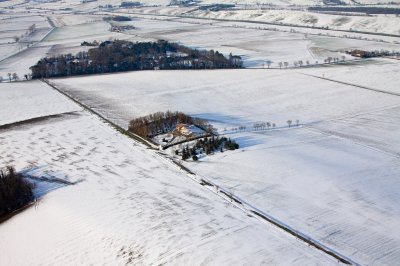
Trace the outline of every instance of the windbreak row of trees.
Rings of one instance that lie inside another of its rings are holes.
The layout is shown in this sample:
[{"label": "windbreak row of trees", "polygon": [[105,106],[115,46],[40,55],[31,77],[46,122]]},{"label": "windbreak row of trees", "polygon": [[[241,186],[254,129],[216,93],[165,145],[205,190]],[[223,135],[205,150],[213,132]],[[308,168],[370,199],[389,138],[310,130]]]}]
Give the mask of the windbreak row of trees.
[{"label": "windbreak row of trees", "polygon": [[102,42],[98,47],[90,49],[86,52],[81,52],[74,56],[70,54],[43,58],[35,65],[31,67],[32,73],[32,79],[41,78],[71,76],[77,75],[139,70],[168,69],[207,69],[238,68],[242,67],[242,62],[240,57],[231,55],[227,58],[217,51],[198,50],[161,40],[157,42],[138,42],[134,43],[128,41],[117,40]]},{"label": "windbreak row of trees", "polygon": [[118,16],[103,17],[103,20],[106,21],[119,21],[117,22],[131,21],[132,19],[130,17],[118,15]]},{"label": "windbreak row of trees", "polygon": [[394,14],[399,15],[400,13],[400,8],[381,7],[367,6],[345,6],[347,7],[339,6],[312,6],[314,7],[310,7],[307,9],[311,11],[338,12],[353,12],[357,13],[376,14]]},{"label": "windbreak row of trees", "polygon": [[4,169],[0,169],[0,217],[4,215],[12,212],[24,206],[33,200],[34,196],[32,191],[33,185],[24,180],[20,174],[16,173],[15,169],[11,167],[8,167]]},{"label": "windbreak row of trees", "polygon": [[138,135],[144,138],[150,138],[160,134],[166,133],[175,130],[177,124],[181,123],[184,124],[190,124],[195,125],[207,131],[211,131],[213,127],[204,120],[198,118],[194,118],[181,112],[176,111],[174,112],[168,111],[166,112],[159,112],[148,115],[131,120],[128,130],[133,133]]},{"label": "windbreak row of trees", "polygon": [[391,57],[389,56],[398,57],[400,56],[400,52],[398,51],[380,50],[368,51],[357,49],[353,49],[355,50],[346,51],[346,53],[355,57],[365,58],[384,57]]}]

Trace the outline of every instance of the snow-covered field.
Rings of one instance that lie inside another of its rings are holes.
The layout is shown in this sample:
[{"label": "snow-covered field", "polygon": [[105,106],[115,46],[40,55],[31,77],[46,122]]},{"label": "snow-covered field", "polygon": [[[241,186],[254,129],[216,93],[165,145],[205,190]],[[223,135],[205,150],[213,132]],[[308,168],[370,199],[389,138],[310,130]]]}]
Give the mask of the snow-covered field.
[{"label": "snow-covered field", "polygon": [[0,125],[3,125],[30,119],[38,117],[42,117],[62,113],[77,111],[82,110],[77,105],[67,101],[57,92],[53,90],[49,90],[49,87],[44,83],[37,81],[32,81],[30,82],[23,82],[7,83],[1,84],[0,91],[1,112],[0,113]]},{"label": "snow-covered field", "polygon": [[109,29],[110,25],[106,22],[94,22],[92,23],[88,23],[70,26],[66,26],[55,29],[50,35],[46,37],[45,42],[51,42],[64,40],[65,41],[73,41],[77,39],[80,41],[97,35],[110,35]]},{"label": "snow-covered field", "polygon": [[199,17],[244,20],[250,20],[297,25],[307,26],[328,27],[332,29],[347,30],[352,30],[376,33],[383,33],[399,35],[400,33],[399,21],[400,19],[394,16],[375,16],[371,17],[363,16],[346,16],[315,13],[311,13],[302,11],[286,10],[240,10],[238,11],[203,12],[194,13]]},{"label": "snow-covered field", "polygon": [[[231,53],[241,55],[247,67],[262,67],[268,60],[272,61],[272,66],[277,67],[279,62],[289,61],[290,62],[301,60],[305,62],[308,60],[312,64],[317,61],[321,62],[328,57],[343,57],[350,58],[342,52],[356,48],[368,50],[382,49],[389,50],[399,50],[400,45],[391,43],[384,43],[377,41],[342,38],[343,33],[332,34],[332,36],[327,36],[316,30],[295,30],[299,32],[292,33],[289,28],[281,27],[270,27],[260,24],[229,22],[205,21],[191,19],[181,18],[169,20],[161,20],[157,17],[158,20],[150,20],[146,17],[130,22],[139,28],[130,33],[136,38],[141,37],[144,39],[164,39],[181,42],[186,45],[198,48],[213,49],[227,54]],[[388,39],[387,42],[392,42],[392,39]],[[362,36],[361,37],[370,38],[370,36]]]},{"label": "snow-covered field", "polygon": [[15,54],[5,59],[0,62],[0,75],[4,79],[8,79],[7,73],[17,73],[20,79],[25,79],[24,76],[26,74],[31,74],[30,67],[35,65],[38,61],[44,57],[46,57],[51,48],[52,47],[46,46],[37,46],[26,49],[22,50]]},{"label": "snow-covered field", "polygon": [[[127,128],[130,119],[159,111],[175,110],[208,120],[222,133],[234,139],[240,144],[240,149],[201,157],[199,162],[181,162],[190,170],[232,193],[277,220],[362,265],[396,265],[400,259],[400,178],[400,142],[400,100],[399,61],[395,59],[374,59],[308,68],[176,71],[147,71],[88,76],[50,80],[57,87],[123,128]],[[117,264],[152,265],[156,264],[191,265],[338,265],[337,261],[269,223],[259,220],[224,198],[214,190],[201,185],[166,158],[172,157],[174,148],[164,151],[164,156],[133,141],[41,81],[0,83],[0,166],[11,164],[24,173],[52,179],[55,183],[37,181],[35,192],[41,199],[36,205],[0,224],[0,265],[113,265]],[[134,9],[115,9],[113,13],[99,12],[98,5],[110,4],[119,5],[121,0],[101,0],[83,4],[78,0],[53,2],[39,1],[18,1],[0,2],[0,73],[7,80],[7,73],[16,73],[22,78],[41,57],[80,52],[90,48],[79,45],[84,41],[102,41],[116,38],[136,41],[164,39],[203,49],[212,49],[243,56],[245,66],[261,68],[269,59],[274,68],[281,62],[306,61],[322,63],[327,56],[342,57],[345,50],[357,48],[369,50],[400,50],[398,37],[257,23],[211,20],[216,18],[302,25],[327,26],[338,29],[400,34],[399,18],[388,16],[354,17],[309,13],[290,7],[285,10],[254,10],[257,4],[269,4],[271,0],[240,2],[241,7],[249,3],[251,10],[213,12],[195,11],[196,7],[166,7],[169,1],[141,1],[147,5],[164,5]],[[103,16],[127,14],[136,18],[126,23],[137,28],[123,33],[110,32]],[[321,4],[320,0],[272,1],[277,5],[301,4],[306,5]],[[14,37],[24,34],[34,22],[38,30],[16,43]],[[274,129],[254,130],[253,124],[270,121]],[[299,121],[301,125],[288,128],[287,120]],[[246,126],[247,130],[240,132],[231,129]],[[176,17],[183,14],[204,18]],[[370,4],[376,0],[358,1]]]},{"label": "snow-covered field", "polygon": [[[175,71],[141,72],[62,79],[52,81],[65,91],[126,128],[130,118],[165,110],[178,110],[210,120],[221,131],[242,125],[251,128],[253,124],[261,121],[275,123],[278,129],[253,133],[237,133],[232,135],[241,146],[241,150],[209,156],[197,163],[185,163],[188,167],[216,182],[222,187],[230,189],[235,194],[300,231],[304,232],[362,264],[393,265],[399,258],[400,235],[397,230],[400,213],[399,183],[398,174],[400,170],[398,155],[400,148],[395,142],[400,133],[399,97],[313,77],[291,70],[215,70],[211,71]],[[287,128],[286,123],[288,119],[299,119],[303,126]],[[392,75],[387,87],[395,91],[399,82]],[[364,85],[374,85],[376,76],[364,76]],[[342,67],[324,68],[328,77],[331,70],[340,72]],[[383,61],[382,66],[392,66],[387,62]]]},{"label": "snow-covered field", "polygon": [[[127,127],[130,119],[136,117],[163,110],[176,109],[222,124],[219,129],[262,121],[269,121],[274,123],[278,126],[286,125],[288,119],[298,119],[303,123],[308,124],[371,110],[377,108],[399,104],[397,97],[368,91],[337,83],[323,80],[290,70],[269,70],[244,69],[240,70],[175,71],[145,71],[116,74],[69,78],[51,80],[55,84],[95,109],[120,120],[119,125]],[[370,107],[372,99],[375,106]]]},{"label": "snow-covered field", "polygon": [[[51,20],[57,21],[58,27],[52,30],[47,21],[46,17],[32,16],[33,17],[22,16],[10,21],[7,20],[7,25],[0,24],[0,42],[4,42],[0,46],[0,63],[0,75],[3,79],[7,78],[7,73],[17,73],[22,80],[24,75],[30,73],[29,68],[34,65],[43,57],[57,55],[61,53],[68,54],[74,54],[89,48],[80,46],[81,42],[86,41],[103,41],[117,38],[122,39],[132,37],[108,31],[110,25],[102,21],[93,21],[89,18],[85,16],[76,16],[75,22],[81,21],[81,24],[75,25],[71,22],[71,16],[57,16]],[[13,36],[23,34],[29,26],[37,23],[38,30],[35,33],[17,43],[12,39]],[[11,35],[12,43],[6,43],[10,41],[10,35],[9,31],[6,27],[14,28]],[[47,27],[39,28],[41,22],[46,23]],[[19,28],[23,30],[13,31]]]},{"label": "snow-covered field", "polygon": [[[0,13],[0,60],[4,59],[26,49],[29,44],[39,41],[49,32],[51,28],[48,23],[46,17],[38,16],[30,16],[22,15],[18,16],[2,15]],[[28,28],[33,25],[35,25],[35,31],[29,34]],[[17,43],[15,39],[17,37],[20,39]],[[4,66],[3,62],[0,61],[2,66]]]},{"label": "snow-covered field", "polygon": [[[262,5],[275,5],[279,6],[294,5],[311,5],[309,6],[318,5],[324,5],[325,1],[321,0],[245,0],[241,1],[225,0],[221,0],[217,1],[213,0],[203,0],[200,2],[207,4],[214,4],[215,2],[222,3],[230,3],[246,5],[253,5],[257,6]],[[395,3],[399,3],[400,1],[398,0],[391,1],[373,0],[359,0],[355,1],[342,1],[349,5],[366,4],[376,4]]]},{"label": "snow-covered field", "polygon": [[261,66],[267,60],[274,61],[275,67],[278,61],[298,60],[312,60],[313,58],[308,49],[309,41],[305,39],[303,34],[290,34],[282,32],[275,32],[258,30],[219,26],[218,22],[211,25],[204,25],[189,24],[182,22],[170,22],[160,21],[138,20],[133,24],[139,28],[133,34],[144,37],[156,39],[164,39],[172,41],[178,41],[188,46],[196,48],[217,50],[227,55],[230,53],[242,56],[244,58],[246,66]]},{"label": "snow-covered field", "polygon": [[[171,18],[142,16],[135,14],[141,18],[136,18],[128,24],[133,25],[138,29],[129,32],[134,38],[151,39],[155,40],[162,39],[179,42],[195,48],[212,49],[217,50],[225,54],[233,53],[242,56],[246,67],[262,67],[268,60],[272,61],[272,67],[278,67],[278,63],[286,61],[291,63],[299,60],[308,61],[312,64],[317,61],[321,62],[329,56],[340,58],[344,56],[351,58],[342,52],[356,48],[368,50],[383,49],[392,51],[400,49],[400,44],[379,42],[371,40],[377,38],[366,35],[356,35],[369,40],[343,38],[344,32],[331,32],[331,36],[327,36],[321,30],[309,29],[297,29],[294,34],[289,27],[271,26],[260,24],[232,22],[226,22],[185,18]],[[393,38],[388,38],[386,42],[393,42]]]},{"label": "snow-covered field", "polygon": [[399,81],[398,76],[400,76],[400,61],[395,59],[378,59],[374,60],[371,60],[357,64],[353,64],[346,66],[323,68],[303,69],[298,72],[328,78],[334,80],[355,84],[387,92],[400,94]]},{"label": "snow-covered field", "polygon": [[[170,19],[166,18],[154,20],[150,17],[137,18],[127,23],[138,28],[125,33],[109,32],[110,24],[100,20],[102,16],[75,15],[67,14],[65,15],[52,15],[51,19],[58,27],[46,36],[44,40],[29,48],[21,44],[1,44],[8,49],[2,49],[0,56],[7,57],[15,53],[15,55],[0,62],[0,75],[5,77],[7,73],[16,73],[21,77],[29,72],[29,67],[33,65],[42,57],[70,53],[74,54],[89,48],[80,46],[82,41],[103,41],[113,39],[124,39],[134,41],[144,41],[162,39],[178,42],[196,48],[217,50],[227,55],[230,53],[242,55],[246,67],[266,67],[266,61],[272,61],[272,67],[278,67],[278,63],[287,61],[291,64],[295,61],[301,60],[304,62],[308,61],[312,64],[317,61],[321,62],[329,56],[341,58],[346,55],[342,51],[358,48],[369,50],[379,49],[398,50],[400,45],[392,43],[384,43],[376,41],[341,38],[320,35],[318,30],[299,30],[295,34],[286,27],[275,27],[277,31],[271,30],[263,30],[273,28],[260,24],[241,23],[233,22],[222,22],[182,18]],[[19,19],[29,26],[31,22],[29,17],[24,16]],[[0,40],[8,41],[11,36],[5,35]],[[340,37],[344,33],[338,33]],[[392,39],[386,40],[392,42]]]},{"label": "snow-covered field", "polygon": [[[69,181],[82,181],[74,185],[59,188],[49,193],[34,207],[28,209],[0,225],[0,265],[7,265],[128,264],[151,265],[155,264],[194,265],[235,265],[252,264],[285,265],[289,264],[312,265],[337,265],[336,261],[275,227],[257,220],[197,183],[178,169],[162,159],[154,151],[150,151],[119,133],[95,117],[85,112],[79,112],[72,115],[64,115],[47,121],[27,124],[0,131],[0,142],[2,149],[0,164],[12,163],[19,169],[40,168],[43,172],[54,173]],[[41,106],[38,102],[54,98],[54,91],[48,87],[35,92],[38,101],[29,101],[29,96],[20,90],[20,84],[11,83],[18,93],[20,101],[27,101],[19,107],[25,112],[38,113]],[[25,82],[33,88],[38,86],[38,82]],[[60,110],[54,105],[50,112],[56,113]],[[63,106],[72,105],[64,97]],[[15,109],[7,109],[11,116]],[[1,103],[8,102],[3,97]]]},{"label": "snow-covered field", "polygon": [[[263,9],[259,8],[227,10],[217,11],[200,10],[195,8],[185,9],[174,7],[168,7],[160,6],[158,7],[145,7],[136,9],[132,12],[140,12],[144,14],[165,15],[181,15],[212,19],[237,20],[241,20],[279,24],[296,26],[317,27],[321,27],[338,30],[353,31],[358,31],[374,33],[400,35],[399,18],[393,15],[354,16],[349,16],[336,14],[312,13],[302,9],[295,10],[291,9]],[[125,10],[128,12],[131,10]]]}]

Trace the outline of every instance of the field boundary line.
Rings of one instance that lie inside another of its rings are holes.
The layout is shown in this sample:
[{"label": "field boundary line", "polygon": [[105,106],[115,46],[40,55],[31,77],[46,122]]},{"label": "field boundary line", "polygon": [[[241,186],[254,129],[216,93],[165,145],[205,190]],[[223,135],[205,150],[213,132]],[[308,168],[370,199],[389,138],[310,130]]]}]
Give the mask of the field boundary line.
[{"label": "field boundary line", "polygon": [[359,88],[376,92],[383,93],[395,96],[400,96],[400,93],[397,93],[383,90],[379,89],[372,88],[361,85],[356,84],[342,81],[337,80],[323,77],[318,76],[309,74],[301,73],[299,74],[316,78],[333,82],[346,85],[355,87]]},{"label": "field boundary line", "polygon": [[26,125],[40,122],[45,121],[47,120],[61,117],[65,115],[71,115],[79,113],[79,111],[73,111],[71,112],[67,112],[50,115],[36,117],[18,121],[16,122],[9,123],[0,125],[0,130],[3,130],[15,127],[23,126]]}]

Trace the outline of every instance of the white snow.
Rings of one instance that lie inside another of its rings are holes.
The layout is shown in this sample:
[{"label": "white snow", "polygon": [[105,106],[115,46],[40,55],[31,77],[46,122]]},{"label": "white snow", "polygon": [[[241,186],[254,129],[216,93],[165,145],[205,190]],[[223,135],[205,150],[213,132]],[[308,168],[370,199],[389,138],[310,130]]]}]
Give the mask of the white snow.
[{"label": "white snow", "polygon": [[38,81],[30,81],[28,82],[20,82],[4,83],[0,85],[0,100],[1,104],[0,121],[0,125],[8,124],[30,119],[40,117],[81,110],[81,108],[74,104],[65,100],[59,93],[49,89],[47,85]]},{"label": "white snow", "polygon": [[[159,111],[176,110],[209,120],[219,131],[236,140],[242,148],[199,158],[199,162],[183,162],[185,166],[231,192],[274,218],[363,265],[395,265],[400,259],[400,203],[399,154],[400,118],[399,61],[395,59],[375,59],[312,68],[179,71],[144,71],[50,80],[64,91],[126,129],[130,119]],[[184,265],[337,265],[336,261],[268,223],[263,222],[226,201],[213,191],[199,184],[156,151],[147,149],[123,135],[40,81],[5,82],[0,85],[0,166],[12,165],[35,176],[76,183],[72,185],[38,182],[34,193],[42,199],[38,203],[0,225],[0,265],[120,265],[124,264],[147,265],[161,264]],[[249,10],[213,12],[194,11],[195,7],[186,8],[161,6],[132,9],[115,9],[113,13],[99,12],[98,5],[110,4],[119,5],[121,0],[101,0],[84,4],[78,1],[15,1],[0,2],[0,76],[7,80],[7,73],[18,73],[21,79],[41,57],[87,50],[79,45],[83,41],[102,41],[115,38],[135,41],[163,39],[180,42],[185,45],[242,55],[246,66],[261,68],[268,59],[275,68],[280,61],[322,61],[328,56],[341,57],[344,50],[358,48],[370,50],[400,50],[398,37],[338,31],[351,29],[379,33],[400,34],[399,18],[392,16],[348,16],[307,13],[297,7],[257,10],[257,4],[300,5],[321,4],[320,0],[238,1],[239,6],[249,5]],[[124,33],[112,33],[102,16],[121,15],[136,16],[129,24],[137,28]],[[337,31],[266,24],[261,22],[267,22],[309,26],[328,26]],[[34,22],[39,29],[16,44],[13,36],[24,34]],[[254,131],[253,124],[261,122],[276,123],[276,128]],[[141,1],[148,5],[167,5],[169,0]],[[300,122],[300,126],[287,127],[288,119]],[[247,126],[246,132],[231,132],[240,125]],[[176,17],[183,14],[198,16],[204,19]],[[211,18],[259,22],[217,21]],[[376,0],[359,0],[366,4]],[[166,157],[174,150],[166,150]],[[13,123],[13,127],[1,127]]]},{"label": "white snow", "polygon": [[[207,156],[198,163],[187,163],[186,165],[259,208],[285,222],[294,228],[311,236],[362,264],[368,264],[373,261],[381,265],[393,265],[399,258],[400,236],[397,232],[400,210],[400,199],[396,192],[400,189],[398,155],[400,147],[395,140],[400,133],[398,110],[400,102],[398,96],[369,90],[308,76],[314,72],[310,70],[240,70],[132,72],[121,74],[59,79],[52,81],[69,93],[119,124],[126,127],[130,118],[164,110],[179,110],[208,120],[218,127],[220,131],[245,124],[249,129],[255,123],[268,121],[286,129],[228,135],[238,141],[242,149],[213,156]],[[337,77],[351,67],[338,66],[318,69],[314,74],[324,71],[328,77],[337,71]],[[398,80],[389,74],[385,76],[391,82],[385,83],[389,91],[397,90]],[[373,87],[377,76],[364,76],[363,85]],[[288,119],[299,120],[304,126],[287,128],[286,123]],[[377,66],[371,61],[371,68],[397,66],[387,62]],[[359,67],[360,79],[363,68],[368,69],[368,61],[367,64]]]},{"label": "white snow", "polygon": [[[68,181],[84,180],[76,185],[59,188],[46,195],[39,203],[0,225],[1,265],[108,264],[181,264],[192,265],[211,264],[215,265],[230,264],[242,265],[246,263],[284,265],[290,264],[323,265],[337,265],[336,261],[310,247],[277,228],[251,217],[194,181],[151,151],[147,150],[84,111],[72,116],[68,115],[42,123],[35,123],[0,131],[0,143],[3,150],[0,156],[0,163],[14,163],[18,170],[39,166],[50,172],[63,174]],[[46,98],[54,92],[49,89],[36,95]],[[32,101],[27,108],[35,110],[39,105]],[[21,236],[30,240],[21,242]],[[65,105],[70,103],[65,99]]]}]

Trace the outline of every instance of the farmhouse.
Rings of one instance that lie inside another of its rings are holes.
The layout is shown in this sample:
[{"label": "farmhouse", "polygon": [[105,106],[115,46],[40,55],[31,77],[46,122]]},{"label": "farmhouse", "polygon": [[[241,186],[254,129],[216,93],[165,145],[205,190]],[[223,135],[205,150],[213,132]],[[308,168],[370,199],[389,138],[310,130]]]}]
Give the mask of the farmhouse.
[{"label": "farmhouse", "polygon": [[188,136],[192,134],[191,130],[189,129],[189,125],[180,123],[176,125],[176,131],[185,136]]}]

